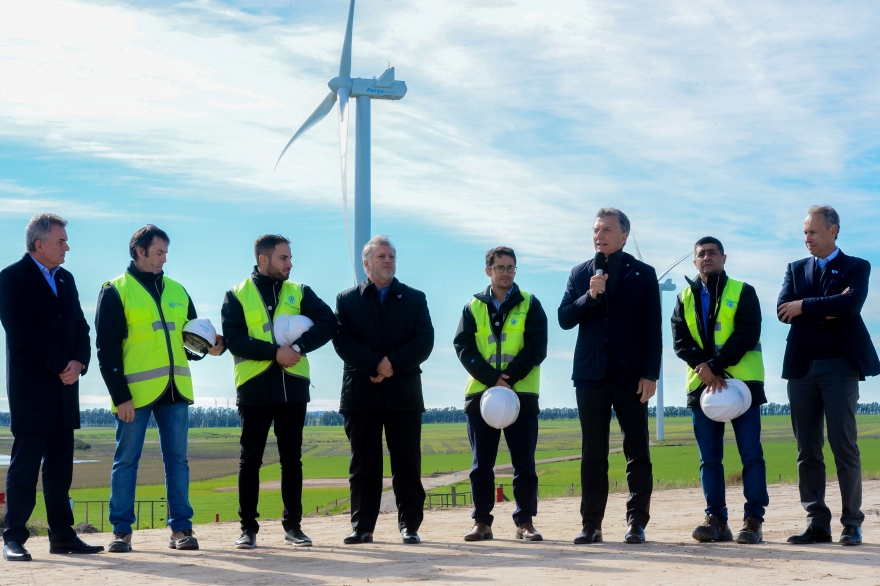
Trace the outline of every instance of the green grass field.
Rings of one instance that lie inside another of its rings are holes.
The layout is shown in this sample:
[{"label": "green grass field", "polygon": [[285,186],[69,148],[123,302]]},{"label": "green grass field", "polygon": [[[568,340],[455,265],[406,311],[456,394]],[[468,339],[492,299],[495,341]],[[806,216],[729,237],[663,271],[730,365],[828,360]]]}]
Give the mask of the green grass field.
[{"label": "green grass field", "polygon": [[[189,430],[189,456],[192,482],[190,496],[196,523],[214,522],[216,513],[223,520],[237,520],[237,492],[219,492],[214,489],[237,486],[238,430],[234,428]],[[666,439],[651,448],[655,480],[660,488],[690,486],[699,486],[699,459],[689,418],[666,419]],[[76,522],[85,521],[85,501],[106,501],[109,496],[109,473],[115,442],[113,429],[87,428],[76,432],[76,437],[91,445],[88,451],[77,450],[76,458],[99,460],[93,463],[76,464],[72,496],[79,504],[75,509]],[[307,427],[304,432],[303,465],[305,478],[345,478],[348,474],[349,446],[342,427]],[[464,424],[433,424],[423,426],[422,445],[422,469],[424,474],[469,470],[471,455]],[[796,481],[796,450],[788,416],[763,417],[763,441],[769,483]],[[577,454],[580,450],[580,429],[577,421],[541,422],[537,460]],[[137,499],[158,501],[164,497],[164,477],[156,430],[149,430],[140,467]],[[538,465],[542,498],[579,494],[579,460]],[[880,416],[858,416],[858,423],[864,475],[880,476]],[[306,488],[303,495],[303,509],[307,513],[343,510],[348,494],[347,489]],[[625,490],[625,461],[622,453],[614,453],[608,459],[611,490]],[[280,475],[274,436],[270,435],[261,476],[262,481],[278,480]],[[263,490],[260,498],[262,515],[267,518],[280,518],[282,508],[280,490]],[[726,471],[733,483],[741,465],[730,430],[726,437]],[[0,428],[0,453],[9,454],[13,438],[7,428]],[[100,505],[90,505],[89,522],[97,527],[100,523]],[[612,449],[621,446],[621,436],[613,422],[610,440]],[[829,478],[833,479],[836,470],[827,444],[825,451]],[[158,527],[164,525],[164,505],[159,505],[153,516]],[[509,455],[502,440],[497,464],[510,463]],[[43,504],[40,496],[33,519],[45,519]],[[461,481],[455,485],[459,492],[470,491],[464,474]],[[148,526],[151,512],[142,505],[141,518]],[[509,495],[511,477],[499,477],[498,482],[505,485]],[[5,484],[5,468],[0,468],[0,483]],[[655,420],[650,420],[651,436],[655,436]],[[390,474],[387,453],[384,473]],[[450,492],[449,486],[432,492]]]}]

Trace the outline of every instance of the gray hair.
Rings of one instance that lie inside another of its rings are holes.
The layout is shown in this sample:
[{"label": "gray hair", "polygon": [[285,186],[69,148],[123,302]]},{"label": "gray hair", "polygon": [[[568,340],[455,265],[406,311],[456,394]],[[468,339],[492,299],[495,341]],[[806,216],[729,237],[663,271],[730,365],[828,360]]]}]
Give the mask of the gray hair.
[{"label": "gray hair", "polygon": [[47,241],[51,233],[52,225],[57,225],[63,228],[69,223],[56,214],[48,213],[44,213],[34,216],[28,223],[25,231],[26,241],[26,248],[27,252],[36,252],[36,241]]},{"label": "gray hair", "polygon": [[840,226],[840,220],[839,215],[834,208],[828,205],[814,205],[808,209],[808,215],[817,214],[821,214],[825,221],[826,225],[829,229],[833,226],[837,226],[839,236]]},{"label": "gray hair", "polygon": [[390,247],[396,256],[396,249],[390,240],[390,236],[379,234],[369,240],[364,247],[362,253],[362,259],[365,260],[369,259],[372,253],[372,248],[379,246],[385,246]]},{"label": "gray hair", "polygon": [[629,218],[619,209],[607,207],[609,208],[601,208],[596,215],[596,219],[607,217],[616,217],[622,232],[629,234],[630,232],[631,226]]}]

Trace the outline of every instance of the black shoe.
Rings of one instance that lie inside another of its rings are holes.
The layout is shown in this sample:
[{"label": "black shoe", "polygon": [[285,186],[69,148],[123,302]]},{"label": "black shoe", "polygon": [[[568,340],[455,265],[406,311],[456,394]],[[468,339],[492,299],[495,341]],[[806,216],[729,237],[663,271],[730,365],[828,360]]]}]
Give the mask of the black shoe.
[{"label": "black shoe", "polygon": [[257,532],[252,530],[243,530],[240,537],[235,541],[235,549],[252,549],[256,547],[256,536]]},{"label": "black shoe", "polygon": [[3,546],[3,557],[8,561],[31,561],[32,559],[30,554],[21,543],[14,541],[10,541]]},{"label": "black shoe", "polygon": [[627,532],[625,536],[625,542],[629,544],[640,544],[646,541],[644,530],[641,526],[636,523],[632,523],[629,527]]},{"label": "black shoe", "polygon": [[399,530],[404,544],[416,544],[420,543],[420,538],[417,532],[405,527]]},{"label": "black shoe", "polygon": [[76,535],[71,538],[62,542],[50,542],[50,547],[49,552],[55,554],[94,554],[104,551],[104,546],[97,546],[89,545],[84,542]]},{"label": "black shoe", "polygon": [[692,537],[696,540],[702,542],[724,542],[733,540],[732,532],[727,523],[721,521],[717,515],[713,514],[708,514],[701,525],[695,527],[692,533]]},{"label": "black shoe", "polygon": [[595,523],[587,522],[584,525],[581,533],[574,538],[574,544],[585,544],[600,543],[603,541],[601,528],[598,527]]},{"label": "black shoe", "polygon": [[796,544],[828,543],[832,541],[831,531],[812,525],[808,525],[803,532],[797,535],[793,535],[788,538],[786,542]]},{"label": "black shoe", "polygon": [[313,545],[312,541],[299,527],[285,531],[284,544],[306,547]]},{"label": "black shoe", "polygon": [[344,538],[343,543],[346,544],[373,543],[373,533],[364,531],[355,530],[350,534]]},{"label": "black shoe", "polygon": [[761,542],[763,538],[762,526],[762,522],[758,520],[755,516],[751,515],[744,520],[743,526],[737,536],[736,542],[740,544],[757,544]]},{"label": "black shoe", "polygon": [[849,546],[860,545],[862,544],[862,532],[860,527],[853,525],[846,525],[844,528],[839,541],[840,544]]}]

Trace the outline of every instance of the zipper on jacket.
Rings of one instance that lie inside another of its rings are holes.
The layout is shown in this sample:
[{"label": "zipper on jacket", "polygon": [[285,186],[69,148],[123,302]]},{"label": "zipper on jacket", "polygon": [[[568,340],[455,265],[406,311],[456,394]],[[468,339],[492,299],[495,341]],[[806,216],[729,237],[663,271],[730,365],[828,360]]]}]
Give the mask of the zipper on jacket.
[{"label": "zipper on jacket", "polygon": [[174,401],[174,363],[173,350],[171,344],[170,336],[162,309],[161,302],[162,291],[159,290],[158,280],[153,282],[159,296],[159,301],[157,302],[157,306],[165,335],[168,353],[169,356],[170,370],[169,390],[171,391],[171,400]]}]

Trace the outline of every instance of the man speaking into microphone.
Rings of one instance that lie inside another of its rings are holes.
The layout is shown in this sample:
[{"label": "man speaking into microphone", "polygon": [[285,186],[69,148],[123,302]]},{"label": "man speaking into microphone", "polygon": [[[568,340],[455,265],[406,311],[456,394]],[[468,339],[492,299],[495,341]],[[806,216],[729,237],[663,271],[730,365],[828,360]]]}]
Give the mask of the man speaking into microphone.
[{"label": "man speaking into microphone", "polygon": [[647,401],[656,393],[656,382],[659,377],[662,351],[660,295],[655,270],[622,251],[630,232],[630,221],[624,213],[614,208],[602,208],[597,213],[593,228],[593,241],[597,256],[572,269],[558,313],[559,325],[566,330],[578,327],[572,379],[575,387],[582,433],[581,483],[582,487],[581,513],[583,530],[573,541],[579,545],[603,541],[601,527],[608,496],[608,459],[611,412],[613,408],[622,432],[629,494],[626,517],[628,526],[624,541],[635,544],[644,542],[653,482],[649,446]]}]

